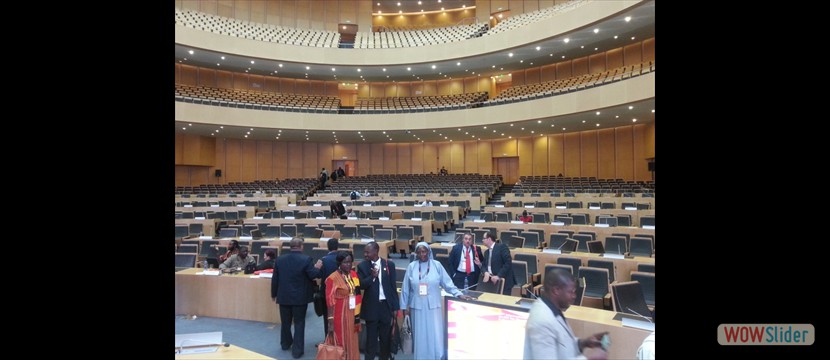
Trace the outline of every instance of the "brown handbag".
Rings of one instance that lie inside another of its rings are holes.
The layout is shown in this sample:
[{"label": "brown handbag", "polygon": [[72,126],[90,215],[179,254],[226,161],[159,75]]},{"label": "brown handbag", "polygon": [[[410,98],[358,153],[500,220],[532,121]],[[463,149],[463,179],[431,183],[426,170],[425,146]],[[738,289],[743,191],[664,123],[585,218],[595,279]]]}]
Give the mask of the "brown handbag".
[{"label": "brown handbag", "polygon": [[340,360],[345,359],[345,350],[343,346],[338,346],[336,343],[336,338],[333,333],[329,333],[326,337],[324,342],[318,345],[318,352],[316,358],[318,360]]}]

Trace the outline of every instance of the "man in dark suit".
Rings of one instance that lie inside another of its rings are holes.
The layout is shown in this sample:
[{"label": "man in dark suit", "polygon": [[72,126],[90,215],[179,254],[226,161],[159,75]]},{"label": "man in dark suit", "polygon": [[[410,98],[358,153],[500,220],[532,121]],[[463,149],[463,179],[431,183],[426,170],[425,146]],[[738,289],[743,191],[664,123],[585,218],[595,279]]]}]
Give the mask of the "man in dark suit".
[{"label": "man in dark suit", "polygon": [[489,231],[483,234],[483,242],[489,249],[485,252],[483,265],[485,274],[490,273],[490,280],[493,284],[497,284],[500,278],[505,278],[503,293],[509,295],[515,282],[514,276],[512,270],[512,260],[509,248],[506,244],[496,243]]},{"label": "man in dark suit", "polygon": [[[290,242],[290,251],[277,259],[274,269],[271,286],[271,296],[279,305],[281,321],[281,337],[280,342],[282,350],[292,349],[292,356],[297,359],[304,355],[304,341],[305,319],[308,305],[313,299],[313,280],[321,277],[322,260],[318,260],[313,266],[311,257],[302,254],[302,246],[303,240],[299,238],[293,238]],[[294,336],[292,337],[290,326],[294,323]]]},{"label": "man in dark suit", "polygon": [[[337,268],[336,258],[338,251],[339,240],[335,238],[330,238],[327,243],[327,246],[329,253],[321,258],[323,265],[321,271],[321,291],[325,299],[326,290],[325,281]],[[324,336],[328,334],[328,305],[324,309],[323,323],[324,321]]]},{"label": "man in dark suit", "polygon": [[399,301],[396,286],[396,273],[394,263],[379,258],[378,254],[379,246],[376,242],[370,242],[365,246],[364,255],[364,261],[358,265],[357,273],[360,280],[362,292],[361,318],[366,321],[366,342],[364,354],[364,359],[368,360],[373,359],[378,355],[378,347],[380,347],[379,356],[381,360],[386,360],[390,358],[391,343],[390,341],[392,317],[399,308]]},{"label": "man in dark suit", "polygon": [[[465,233],[461,243],[455,245],[452,249],[449,255],[450,271],[453,282],[458,289],[464,289],[465,277],[467,280],[467,286],[476,284],[480,274],[483,256],[480,248],[473,245],[473,234],[469,233]],[[475,290],[476,286],[472,286],[469,288]]]}]

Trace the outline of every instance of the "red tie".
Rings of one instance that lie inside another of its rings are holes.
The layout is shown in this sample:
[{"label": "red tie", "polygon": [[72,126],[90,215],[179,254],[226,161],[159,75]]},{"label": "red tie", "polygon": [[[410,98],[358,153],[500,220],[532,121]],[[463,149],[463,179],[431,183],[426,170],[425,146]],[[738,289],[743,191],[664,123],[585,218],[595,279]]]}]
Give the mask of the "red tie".
[{"label": "red tie", "polygon": [[469,247],[465,255],[466,267],[466,273],[468,276],[471,272],[471,268],[470,256],[470,250]]}]

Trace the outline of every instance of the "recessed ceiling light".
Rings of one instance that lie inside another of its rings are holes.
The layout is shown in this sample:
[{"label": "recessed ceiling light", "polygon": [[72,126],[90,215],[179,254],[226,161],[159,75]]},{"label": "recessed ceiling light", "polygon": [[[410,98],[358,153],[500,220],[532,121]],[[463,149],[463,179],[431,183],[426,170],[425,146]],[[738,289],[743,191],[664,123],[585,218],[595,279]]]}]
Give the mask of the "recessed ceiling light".
[{"label": "recessed ceiling light", "polygon": [[186,127],[182,127],[182,130],[186,130]]},{"label": "recessed ceiling light", "polygon": [[540,120],[538,120],[537,123],[542,123],[542,121]]},{"label": "recessed ceiling light", "polygon": [[599,49],[595,47],[595,49],[593,50],[597,51]]},{"label": "recessed ceiling light", "polygon": [[255,64],[255,61],[253,60],[250,61],[251,64]]},{"label": "recessed ceiling light", "polygon": [[189,123],[188,126],[192,126],[192,123]]},{"label": "recessed ceiling light", "polygon": [[397,6],[401,6],[401,3],[399,2],[398,1]]},{"label": "recessed ceiling light", "polygon": [[597,123],[596,126],[599,127],[600,125],[601,124]]},{"label": "recessed ceiling light", "polygon": [[631,122],[635,122],[638,120],[635,118],[631,120],[633,121]]},{"label": "recessed ceiling light", "polygon": [[522,131],[526,129],[524,128],[523,126],[521,129]]},{"label": "recessed ceiling light", "polygon": [[225,56],[221,56],[221,60],[225,60]]},{"label": "recessed ceiling light", "polygon": [[520,60],[520,63],[523,63],[523,60]]},{"label": "recessed ceiling light", "polygon": [[512,52],[508,54],[509,57],[513,57],[514,55]]},{"label": "recessed ceiling light", "polygon": [[220,129],[223,129],[225,127],[221,126],[220,125]]},{"label": "recessed ceiling light", "polygon": [[626,22],[629,22],[631,20],[631,16],[628,16],[624,18]]},{"label": "recessed ceiling light", "polygon": [[584,45],[583,45],[579,48],[584,49]]},{"label": "recessed ceiling light", "polygon": [[511,127],[515,126],[513,125],[515,124],[510,124]]},{"label": "recessed ceiling light", "polygon": [[456,65],[459,66],[462,64],[459,62],[458,61]]},{"label": "recessed ceiling light", "polygon": [[215,65],[220,66],[220,64],[218,63]]},{"label": "recessed ceiling light", "polygon": [[382,71],[385,72],[386,72],[386,68],[382,68]]},{"label": "recessed ceiling light", "polygon": [[487,126],[482,127],[485,129],[487,129]]},{"label": "recessed ceiling light", "polygon": [[615,34],[614,39],[617,39],[619,37],[616,35]]},{"label": "recessed ceiling light", "polygon": [[433,69],[437,68],[435,67],[437,66],[433,64],[431,67]]},{"label": "recessed ceiling light", "polygon": [[651,112],[654,113],[655,111],[656,110],[652,109]]},{"label": "recessed ceiling light", "polygon": [[306,66],[306,68],[305,66],[306,70],[310,70],[310,66]]},{"label": "recessed ceiling light", "polygon": [[615,118],[619,118],[619,115],[618,115],[616,116],[615,117]]},{"label": "recessed ceiling light", "polygon": [[283,66],[283,64],[278,64],[278,67],[282,68]]},{"label": "recessed ceiling light", "polygon": [[563,41],[566,43],[569,43],[570,39],[569,38],[565,38]]},{"label": "recessed ceiling light", "polygon": [[336,71],[336,68],[331,68],[332,71]]},{"label": "recessed ceiling light", "polygon": [[562,55],[564,56],[560,57],[564,59],[565,57],[565,55]]},{"label": "recessed ceiling light", "polygon": [[362,71],[359,67],[357,70],[357,72],[361,72]]},{"label": "recessed ceiling light", "polygon": [[531,131],[532,134],[536,133],[534,132],[536,131]]},{"label": "recessed ceiling light", "polygon": [[631,40],[635,40],[635,36],[633,36],[632,35]]},{"label": "recessed ceiling light", "polygon": [[601,113],[602,112],[598,111],[597,110],[596,115],[600,115]]},{"label": "recessed ceiling light", "polygon": [[629,106],[628,109],[631,110],[633,109],[633,106]]},{"label": "recessed ceiling light", "polygon": [[407,67],[407,71],[411,71],[411,67]]},{"label": "recessed ceiling light", "polygon": [[538,51],[540,51],[541,47],[539,46],[538,45],[535,49]]},{"label": "recessed ceiling light", "polygon": [[597,28],[596,27],[593,31],[595,34],[599,32],[599,29]]},{"label": "recessed ceiling light", "polygon": [[191,56],[192,54],[193,56],[194,52],[193,50],[189,50],[188,52]]}]

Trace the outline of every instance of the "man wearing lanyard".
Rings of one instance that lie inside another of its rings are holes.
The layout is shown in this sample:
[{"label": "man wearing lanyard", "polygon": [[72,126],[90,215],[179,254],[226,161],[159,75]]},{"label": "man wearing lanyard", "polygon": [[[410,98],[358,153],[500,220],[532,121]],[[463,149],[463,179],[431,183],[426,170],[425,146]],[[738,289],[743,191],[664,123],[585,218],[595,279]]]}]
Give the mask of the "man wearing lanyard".
[{"label": "man wearing lanyard", "polygon": [[[483,236],[483,243],[489,248],[485,253],[485,263],[486,265],[484,269],[485,275],[494,285],[497,284],[499,279],[504,278],[504,288],[502,293],[507,295],[511,294],[511,290],[515,282],[512,270],[512,260],[508,246],[506,244],[496,243],[489,232],[485,232]],[[486,276],[488,273],[490,276]]]},{"label": "man wearing lanyard", "polygon": [[377,354],[383,360],[390,359],[391,341],[390,341],[392,317],[399,308],[398,294],[395,286],[396,282],[396,273],[394,263],[378,257],[379,245],[375,242],[370,242],[365,246],[364,255],[364,261],[359,264],[357,271],[363,293],[362,297],[361,318],[366,321],[366,342],[364,354],[364,360],[374,359]]},{"label": "man wearing lanyard", "polygon": [[[464,233],[462,242],[453,246],[449,256],[450,264],[450,269],[456,270],[451,275],[453,282],[458,289],[463,290],[468,287],[473,290],[476,290],[476,285],[481,269],[483,255],[479,247],[473,245],[473,234],[469,233]],[[467,284],[465,286],[465,279]]]}]

